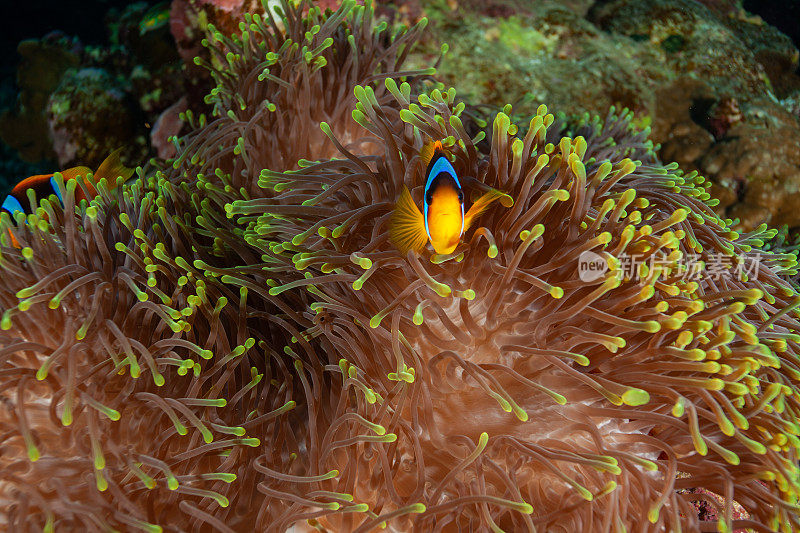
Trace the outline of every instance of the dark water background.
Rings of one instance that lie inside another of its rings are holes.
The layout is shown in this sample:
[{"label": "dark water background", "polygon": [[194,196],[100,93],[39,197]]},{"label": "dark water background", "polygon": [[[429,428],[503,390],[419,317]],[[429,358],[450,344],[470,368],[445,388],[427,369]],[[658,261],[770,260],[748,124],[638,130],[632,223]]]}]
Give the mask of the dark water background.
[{"label": "dark water background", "polygon": [[[128,0],[73,0],[69,1],[51,0],[0,0],[0,57],[3,61],[0,65],[4,76],[8,74],[7,69],[12,67],[12,73],[17,58],[16,47],[21,40],[41,37],[55,30],[62,30],[66,35],[78,36],[83,43],[98,45],[108,44],[108,35],[105,22],[108,16],[113,16],[111,9],[121,10],[135,2]],[[159,0],[147,0],[143,2],[150,5],[158,4]]]},{"label": "dark water background", "polygon": [[764,21],[778,29],[792,39],[796,46],[800,47],[800,0],[745,0],[743,4],[744,9],[751,13],[761,16]]}]

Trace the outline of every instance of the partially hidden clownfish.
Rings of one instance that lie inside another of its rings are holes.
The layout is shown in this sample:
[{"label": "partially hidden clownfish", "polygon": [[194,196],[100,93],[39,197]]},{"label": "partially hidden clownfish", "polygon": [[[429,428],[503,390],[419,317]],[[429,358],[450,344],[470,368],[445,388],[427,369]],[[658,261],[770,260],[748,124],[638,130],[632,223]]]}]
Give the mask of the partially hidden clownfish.
[{"label": "partially hidden clownfish", "polygon": [[501,191],[491,188],[476,200],[465,213],[465,201],[462,183],[448,158],[440,141],[426,143],[419,154],[426,167],[422,213],[415,203],[408,189],[404,184],[390,220],[389,239],[404,255],[410,250],[421,252],[429,241],[437,254],[445,255],[450,254],[456,249],[462,237],[479,215],[485,211],[493,201],[500,199],[502,204],[507,207],[513,204],[512,198]]},{"label": "partially hidden clownfish", "polygon": [[[6,196],[0,208],[9,213],[13,217],[15,213],[22,213],[29,214],[32,212],[27,190],[32,190],[38,200],[47,198],[51,195],[55,195],[63,207],[63,192],[58,184],[54,174],[44,174],[31,176],[22,180],[14,186],[10,194]],[[105,177],[111,187],[116,186],[117,180],[120,176],[126,181],[133,175],[134,170],[123,165],[120,159],[121,149],[117,149],[108,156],[100,165],[94,175],[95,183]],[[92,184],[82,179],[92,172],[90,168],[83,166],[78,166],[60,172],[64,183],[74,179],[80,179],[83,187],[77,187],[75,191],[75,204],[87,198],[87,193],[93,197],[98,193]],[[12,245],[19,248],[19,243],[9,229]]]}]

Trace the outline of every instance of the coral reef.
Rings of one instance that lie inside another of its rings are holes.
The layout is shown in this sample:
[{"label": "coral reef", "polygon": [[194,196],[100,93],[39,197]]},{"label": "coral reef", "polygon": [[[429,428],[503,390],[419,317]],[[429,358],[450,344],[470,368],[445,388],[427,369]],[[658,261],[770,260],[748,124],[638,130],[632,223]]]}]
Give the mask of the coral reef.
[{"label": "coral reef", "polygon": [[[715,214],[702,176],[660,163],[645,129],[626,111],[577,122],[560,122],[541,105],[523,123],[508,105],[486,124],[431,76],[431,69],[403,67],[425,24],[398,30],[373,20],[372,9],[347,0],[329,16],[306,4],[282,3],[282,15],[248,15],[233,37],[211,27],[208,59],[197,59],[216,83],[207,98],[211,115],[182,114],[191,132],[175,141],[175,159],[142,167],[135,182],[113,190],[101,179],[93,202],[75,206],[77,179],[67,182],[63,204],[46,198],[28,219],[0,215],[0,330],[0,519],[10,530],[285,531],[291,526],[363,532],[383,526],[395,531],[522,530],[606,531],[645,526],[655,531],[741,528],[798,531],[799,298],[787,276],[797,274],[797,259],[774,229],[739,233]],[[402,185],[421,196],[419,151],[428,137],[444,141],[459,175],[507,192],[515,202],[489,209],[452,255],[401,254],[388,243],[386,225]],[[709,513],[699,517],[691,502],[705,499]],[[22,247],[9,246],[9,230]]]},{"label": "coral reef", "polygon": [[140,149],[146,142],[146,134],[143,122],[138,115],[139,110],[122,83],[104,70],[95,68],[86,68],[78,70],[70,70],[64,75],[60,84],[49,96],[46,108],[46,115],[49,133],[60,167],[66,167],[75,162],[99,163],[111,152],[121,146],[125,147],[125,155],[127,160],[141,160],[146,153]]},{"label": "coral reef", "polygon": [[[604,2],[449,2],[432,0],[416,2],[413,12],[430,17],[433,30],[429,43],[435,52],[441,40],[453,46],[439,73],[440,79],[457,88],[465,100],[500,107],[510,100],[521,117],[533,112],[541,102],[574,115],[604,113],[610,105],[632,109],[640,121],[651,126],[653,141],[662,145],[661,160],[678,161],[686,169],[699,171],[713,182],[715,192],[725,199],[716,209],[721,216],[740,219],[740,227],[749,231],[763,222],[800,226],[795,194],[800,164],[795,140],[800,136],[800,125],[792,103],[800,92],[797,49],[785,35],[742,10],[740,1],[620,0]],[[741,117],[736,129],[718,128],[716,110],[735,99]],[[782,193],[769,201],[761,200],[757,191],[762,183],[773,183]],[[420,57],[410,58],[423,64],[427,59],[424,46]]]},{"label": "coral reef", "polygon": [[[744,16],[742,11],[713,4],[707,10],[695,2],[684,0],[661,2],[619,0],[604,4],[592,12],[591,19],[604,29],[644,40],[665,50],[663,59],[674,83],[659,91],[671,104],[664,107],[659,98],[653,126],[653,137],[664,144],[663,157],[708,176],[714,184],[712,192],[722,200],[717,210],[726,216],[739,219],[740,227],[750,230],[762,223],[799,225],[796,190],[800,181],[800,160],[797,156],[800,122],[785,111],[777,100],[800,88],[800,79],[795,72],[798,64],[798,50],[787,37],[758,19]],[[712,133],[712,143],[700,128]],[[678,113],[663,112],[671,107]]]},{"label": "coral reef", "polygon": [[18,99],[14,107],[0,116],[0,136],[26,160],[35,163],[44,160],[63,167],[78,164],[96,165],[113,149],[124,147],[128,161],[144,160],[150,149],[147,129],[157,122],[159,115],[186,94],[181,62],[166,24],[142,29],[140,22],[147,15],[146,4],[138,3],[127,7],[111,25],[111,46],[82,45],[77,38],[69,38],[58,32],[40,39],[20,42],[19,50],[22,60],[17,70]]}]

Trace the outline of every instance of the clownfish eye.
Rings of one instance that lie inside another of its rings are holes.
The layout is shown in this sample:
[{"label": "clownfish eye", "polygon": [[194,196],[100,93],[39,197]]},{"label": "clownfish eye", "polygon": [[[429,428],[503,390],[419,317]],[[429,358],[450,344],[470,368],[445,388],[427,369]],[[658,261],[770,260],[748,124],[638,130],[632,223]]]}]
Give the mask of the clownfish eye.
[{"label": "clownfish eye", "polygon": [[426,192],[425,197],[425,202],[430,205],[432,202],[432,192],[430,189]]},{"label": "clownfish eye", "polygon": [[464,201],[464,196],[463,191],[459,190],[458,190],[458,199],[460,203],[463,203]]}]

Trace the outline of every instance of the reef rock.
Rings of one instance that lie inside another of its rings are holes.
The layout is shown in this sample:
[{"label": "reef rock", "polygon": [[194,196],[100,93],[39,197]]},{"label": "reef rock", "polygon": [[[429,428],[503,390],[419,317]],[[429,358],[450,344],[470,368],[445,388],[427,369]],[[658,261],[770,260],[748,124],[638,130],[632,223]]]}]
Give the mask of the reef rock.
[{"label": "reef rock", "polygon": [[[798,51],[789,38],[742,9],[740,2],[724,0],[693,1],[689,0],[615,0],[604,2],[536,2],[529,5],[465,2],[419,2],[422,14],[430,17],[433,37],[423,45],[420,62],[430,61],[442,40],[452,47],[437,71],[442,80],[455,86],[467,101],[481,101],[495,111],[509,100],[521,117],[530,114],[543,102],[569,116],[603,113],[612,105],[633,109],[638,126],[651,126],[653,141],[662,145],[659,155],[663,161],[675,161],[706,176],[712,183],[712,192],[720,197],[719,215],[739,219],[742,229],[751,229],[763,221],[800,227],[800,211],[794,208],[793,191],[797,189],[798,164],[794,139],[800,138]],[[775,186],[775,195],[758,192]]]},{"label": "reef rock", "polygon": [[59,164],[64,167],[79,163],[91,166],[98,165],[111,151],[125,146],[125,153],[138,158],[143,157],[146,149],[146,138],[143,124],[137,115],[138,111],[135,103],[122,84],[104,70],[92,68],[69,71],[57,89],[51,94],[46,107],[47,123]]}]

